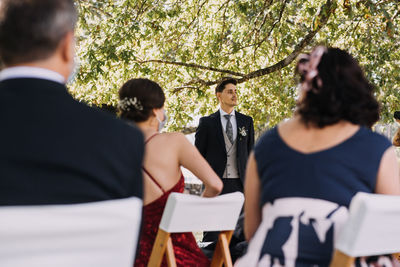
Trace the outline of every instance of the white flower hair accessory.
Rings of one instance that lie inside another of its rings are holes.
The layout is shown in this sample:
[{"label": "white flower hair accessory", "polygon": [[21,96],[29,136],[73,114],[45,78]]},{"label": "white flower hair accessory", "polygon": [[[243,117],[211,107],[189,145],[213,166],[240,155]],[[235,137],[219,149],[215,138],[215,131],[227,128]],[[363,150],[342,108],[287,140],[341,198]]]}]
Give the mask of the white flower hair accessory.
[{"label": "white flower hair accessory", "polygon": [[140,101],[135,97],[133,98],[126,97],[122,99],[121,99],[118,104],[118,108],[121,110],[126,111],[130,111],[132,107],[133,108],[141,111],[142,109],[143,111],[143,107]]},{"label": "white flower hair accessory", "polygon": [[240,128],[239,127],[239,132],[240,136],[244,137],[247,136],[247,131],[244,126]]}]

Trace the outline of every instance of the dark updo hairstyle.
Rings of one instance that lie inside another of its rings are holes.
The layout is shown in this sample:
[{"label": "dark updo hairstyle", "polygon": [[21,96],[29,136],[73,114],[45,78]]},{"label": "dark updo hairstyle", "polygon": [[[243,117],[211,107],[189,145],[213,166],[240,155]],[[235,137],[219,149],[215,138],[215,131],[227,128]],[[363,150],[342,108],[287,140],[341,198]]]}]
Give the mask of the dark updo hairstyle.
[{"label": "dark updo hairstyle", "polygon": [[[346,52],[337,48],[328,48],[322,56],[317,68],[318,72],[317,76],[310,81],[310,90],[306,91],[304,96],[297,104],[297,112],[301,117],[302,121],[307,125],[312,125],[321,128],[325,126],[331,125],[343,120],[362,126],[371,127],[379,118],[379,105],[373,94],[374,87],[367,81],[361,68],[356,60]],[[322,85],[316,81],[319,77],[322,81]]]},{"label": "dark updo hairstyle", "polygon": [[163,108],[165,100],[165,96],[163,91],[161,87],[155,82],[148,79],[140,78],[128,80],[120,89],[119,92],[119,99],[136,99],[138,104],[137,106],[131,106],[128,108],[118,108],[120,117],[126,119],[131,120],[135,122],[140,122],[145,121],[153,114],[151,109],[158,108]]}]

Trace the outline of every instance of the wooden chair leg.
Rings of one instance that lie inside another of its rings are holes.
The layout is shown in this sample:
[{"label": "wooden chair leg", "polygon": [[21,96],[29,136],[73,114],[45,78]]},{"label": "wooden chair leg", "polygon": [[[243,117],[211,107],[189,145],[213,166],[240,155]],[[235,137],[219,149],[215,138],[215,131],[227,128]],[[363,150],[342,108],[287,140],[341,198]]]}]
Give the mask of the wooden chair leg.
[{"label": "wooden chair leg", "polygon": [[211,263],[210,267],[221,267],[223,263],[225,267],[231,267],[233,266],[230,252],[229,248],[229,244],[231,240],[233,234],[233,230],[229,231],[222,231],[219,235],[218,240],[213,257]]},{"label": "wooden chair leg", "polygon": [[167,243],[166,253],[166,257],[167,263],[169,267],[176,267],[176,261],[173,248],[172,240],[169,236]]},{"label": "wooden chair leg", "polygon": [[400,252],[399,253],[395,253],[391,255],[394,257],[399,263],[400,261]]},{"label": "wooden chair leg", "polygon": [[[166,232],[161,229],[159,229],[153,246],[149,261],[147,266],[150,267],[158,267],[161,265],[163,258],[164,255],[167,251],[167,261],[174,261],[175,265],[168,265],[171,266],[176,266],[175,258],[173,252],[172,242],[170,237],[170,233]],[[172,251],[172,255],[171,257],[171,253]]]},{"label": "wooden chair leg", "polygon": [[352,267],[354,263],[355,259],[355,258],[352,257],[345,254],[338,250],[335,250],[332,260],[330,264],[330,267]]}]

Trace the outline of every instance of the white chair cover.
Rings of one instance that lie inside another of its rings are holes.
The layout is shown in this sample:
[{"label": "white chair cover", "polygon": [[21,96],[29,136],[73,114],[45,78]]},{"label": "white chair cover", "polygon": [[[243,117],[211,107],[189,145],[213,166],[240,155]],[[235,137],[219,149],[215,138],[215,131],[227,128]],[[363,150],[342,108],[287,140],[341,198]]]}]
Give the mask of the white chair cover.
[{"label": "white chair cover", "polygon": [[193,195],[177,193],[171,193],[168,199],[160,224],[160,229],[170,233],[179,232],[210,231],[233,230],[235,228],[244,200],[243,194],[239,192],[226,194],[212,198],[205,198]]},{"label": "white chair cover", "polygon": [[132,267],[136,250],[141,218],[142,200],[135,197],[125,199],[105,201],[82,204],[56,205],[32,206],[8,206],[0,208],[0,267],[88,267],[92,266],[99,267],[108,267],[112,266],[125,267]]},{"label": "white chair cover", "polygon": [[351,200],[349,218],[339,233],[335,248],[348,255],[354,257],[395,253],[400,252],[400,196],[381,195],[377,194],[357,193],[357,195]]}]

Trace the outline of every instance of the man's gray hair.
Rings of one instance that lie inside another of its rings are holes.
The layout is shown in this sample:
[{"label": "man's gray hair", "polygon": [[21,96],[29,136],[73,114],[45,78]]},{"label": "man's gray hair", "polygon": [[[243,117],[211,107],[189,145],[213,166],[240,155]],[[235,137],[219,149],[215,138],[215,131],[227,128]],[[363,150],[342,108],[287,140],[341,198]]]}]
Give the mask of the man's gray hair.
[{"label": "man's gray hair", "polygon": [[68,32],[73,31],[77,20],[77,14],[73,0],[1,0],[0,9],[0,59],[6,65],[24,63],[44,59],[51,56],[63,38]]}]

